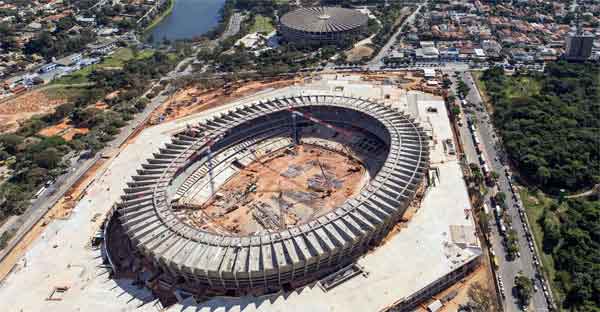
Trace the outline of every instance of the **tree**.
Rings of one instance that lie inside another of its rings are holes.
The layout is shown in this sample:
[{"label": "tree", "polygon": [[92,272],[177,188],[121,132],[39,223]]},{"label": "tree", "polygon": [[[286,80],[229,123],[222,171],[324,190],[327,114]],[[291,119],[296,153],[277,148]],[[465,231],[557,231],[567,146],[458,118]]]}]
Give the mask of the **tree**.
[{"label": "tree", "polygon": [[41,153],[34,155],[34,160],[37,165],[43,168],[50,169],[56,168],[60,162],[61,158],[62,158],[60,154],[57,149],[53,147],[50,147],[46,149]]},{"label": "tree", "polygon": [[0,135],[0,142],[4,147],[5,150],[12,155],[15,155],[18,151],[19,147],[23,142],[25,138],[22,136],[14,134],[3,134],[5,135]]},{"label": "tree", "polygon": [[469,94],[470,90],[470,89],[466,83],[461,79],[458,82],[458,86],[457,90],[460,95],[461,93],[461,96],[465,97]]},{"label": "tree", "polygon": [[507,197],[506,193],[502,192],[498,192],[495,197],[496,200],[501,207],[505,207],[506,195]]},{"label": "tree", "polygon": [[447,89],[451,87],[452,81],[448,78],[444,78],[442,82],[443,87]]},{"label": "tree", "polygon": [[4,200],[0,206],[0,210],[2,214],[9,215],[20,214],[24,212],[28,205],[28,201],[29,195],[24,189],[19,186],[12,183],[5,182],[0,189],[0,197]]},{"label": "tree", "polygon": [[547,192],[558,194],[560,189],[575,191],[586,189],[599,182],[598,166],[592,165],[600,163],[600,153],[596,150],[600,142],[597,134],[600,127],[600,121],[597,103],[600,103],[600,80],[598,74],[600,67],[596,64],[572,64],[561,62],[547,64],[544,74],[529,72],[513,76],[504,75],[502,68],[496,67],[484,71],[482,78],[485,83],[487,96],[492,100],[495,110],[493,121],[501,136],[510,160],[518,166],[518,171],[531,183]]},{"label": "tree", "polygon": [[460,114],[461,111],[459,106],[455,105],[452,105],[451,110],[451,112],[452,118],[457,119],[459,118]]},{"label": "tree", "polygon": [[513,229],[512,229],[508,231],[507,240],[507,248],[510,255],[514,258],[514,257],[519,250],[518,240],[518,236],[517,232]]},{"label": "tree", "polygon": [[474,282],[469,288],[467,294],[468,298],[470,301],[470,305],[473,311],[479,312],[483,312],[498,311],[495,303],[494,298],[490,290],[478,282]]},{"label": "tree", "polygon": [[483,182],[484,178],[483,174],[478,164],[474,163],[470,163],[469,166],[471,170],[472,174],[473,182],[479,185]]},{"label": "tree", "polygon": [[516,297],[520,302],[523,306],[527,306],[530,300],[533,293],[533,283],[532,279],[525,276],[520,272],[514,279]]},{"label": "tree", "polygon": [[499,174],[495,171],[491,171],[490,175],[493,180],[496,181],[498,180],[499,176]]},{"label": "tree", "polygon": [[491,216],[487,213],[485,211],[481,211],[479,215],[479,219],[480,225],[482,229],[485,234],[489,234],[491,230],[490,228],[490,224]]}]

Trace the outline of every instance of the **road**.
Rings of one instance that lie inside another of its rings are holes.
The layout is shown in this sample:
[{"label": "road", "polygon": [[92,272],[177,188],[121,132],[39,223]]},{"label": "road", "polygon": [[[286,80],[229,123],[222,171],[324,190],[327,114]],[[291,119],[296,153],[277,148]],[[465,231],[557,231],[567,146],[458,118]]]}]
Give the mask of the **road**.
[{"label": "road", "polygon": [[407,25],[411,25],[414,23],[416,16],[419,12],[423,6],[427,5],[428,1],[427,0],[420,4],[417,8],[411,15],[406,18],[398,29],[390,38],[375,57],[369,62],[369,65],[373,65],[380,66],[383,64],[382,61],[385,56],[389,53],[390,49],[395,42],[398,36],[402,33],[402,29]]},{"label": "road", "polygon": [[[108,145],[97,153],[94,157],[87,159],[73,158],[68,172],[58,177],[54,183],[47,188],[38,198],[34,200],[30,206],[9,229],[17,231],[5,249],[0,251],[0,260],[1,262],[31,229],[66,193],[97,161],[103,153],[111,155],[118,152],[119,148],[137,128],[143,126],[145,122],[153,111],[167,99],[167,96],[159,95],[152,99],[143,111],[135,115],[133,119],[128,122]],[[173,70],[167,76],[169,77],[177,75],[177,71]],[[151,87],[148,92],[153,88]]]},{"label": "road", "polygon": [[[523,207],[522,203],[512,192],[502,159],[503,155],[493,127],[490,122],[490,118],[470,73],[461,71],[460,76],[469,87],[470,91],[466,98],[467,102],[473,105],[471,112],[464,115],[473,117],[476,121],[476,133],[479,138],[487,163],[491,170],[500,174],[497,183],[498,189],[506,194],[506,213],[512,221],[512,228],[517,232],[520,256],[510,261],[504,246],[504,238],[499,232],[496,223],[493,219],[491,228],[492,246],[498,260],[499,267],[498,272],[504,284],[506,295],[504,302],[504,311],[510,312],[517,311],[523,311],[513,294],[514,289],[514,279],[521,271],[526,277],[534,278],[538,289],[533,295],[530,305],[532,311],[548,311],[548,305],[538,277],[534,257],[534,252],[531,251],[525,230],[526,224],[526,218],[521,218],[517,207]],[[477,152],[466,120],[464,120],[460,132],[463,142],[466,156],[469,163],[480,163]],[[490,191],[485,196],[484,202],[491,208]],[[452,71],[450,74],[454,89],[456,86],[456,80]],[[465,112],[465,107],[461,109]]]}]

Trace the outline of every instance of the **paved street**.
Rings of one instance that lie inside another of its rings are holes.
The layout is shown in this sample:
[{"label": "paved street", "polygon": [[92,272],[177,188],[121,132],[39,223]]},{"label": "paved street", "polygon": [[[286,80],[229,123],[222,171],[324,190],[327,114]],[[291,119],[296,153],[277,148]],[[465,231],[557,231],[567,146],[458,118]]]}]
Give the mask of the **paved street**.
[{"label": "paved street", "polygon": [[[510,262],[504,247],[503,237],[499,232],[496,222],[492,219],[492,246],[498,260],[500,276],[504,284],[506,295],[504,302],[504,312],[523,311],[513,295],[514,277],[521,272],[527,277],[535,278],[537,270],[534,266],[533,254],[530,250],[523,225],[517,208],[517,200],[512,194],[504,168],[499,155],[498,146],[495,133],[486,110],[476,108],[483,108],[482,100],[469,72],[461,72],[461,77],[470,88],[470,92],[466,98],[467,102],[474,104],[473,114],[465,113],[465,117],[472,116],[476,121],[476,132],[479,138],[487,162],[491,170],[500,174],[497,183],[499,190],[507,194],[506,203],[508,208],[506,212],[512,220],[512,227],[517,233],[519,240],[520,257]],[[467,122],[464,120],[460,131],[465,149],[465,153],[469,163],[480,163]],[[538,279],[536,280],[538,290],[534,293],[529,310],[538,311],[548,311],[546,300]],[[489,192],[485,197],[485,203],[492,209]],[[453,72],[449,72],[452,81],[456,82]],[[454,89],[457,83],[453,83]],[[522,202],[518,203],[522,208]],[[462,107],[464,113],[465,107]]]},{"label": "paved street", "polygon": [[398,37],[405,25],[413,25],[416,16],[423,6],[427,5],[428,1],[427,0],[420,4],[417,8],[411,15],[407,17],[398,29],[390,38],[388,41],[382,48],[379,52],[369,63],[370,65],[374,65],[378,67],[382,66],[382,61],[384,57],[388,55],[392,46],[396,41]]}]

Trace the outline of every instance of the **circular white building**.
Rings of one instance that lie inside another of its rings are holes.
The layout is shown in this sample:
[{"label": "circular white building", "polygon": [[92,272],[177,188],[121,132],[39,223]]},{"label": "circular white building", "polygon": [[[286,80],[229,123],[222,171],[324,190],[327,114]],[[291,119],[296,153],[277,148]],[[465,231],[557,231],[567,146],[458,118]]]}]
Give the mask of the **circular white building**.
[{"label": "circular white building", "polygon": [[328,43],[340,41],[354,36],[360,33],[366,29],[368,21],[368,17],[356,10],[338,7],[311,7],[309,8],[301,8],[283,15],[280,19],[279,24],[279,31],[285,39],[291,42]]}]

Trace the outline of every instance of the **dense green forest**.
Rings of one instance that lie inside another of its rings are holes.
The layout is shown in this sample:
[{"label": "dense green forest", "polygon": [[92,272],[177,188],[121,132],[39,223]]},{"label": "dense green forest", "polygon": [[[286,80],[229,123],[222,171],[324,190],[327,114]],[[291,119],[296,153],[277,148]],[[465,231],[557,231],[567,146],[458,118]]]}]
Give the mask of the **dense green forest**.
[{"label": "dense green forest", "polygon": [[554,290],[563,309],[571,311],[600,311],[600,202],[597,195],[568,200],[558,195],[561,188],[571,192],[587,191],[600,181],[600,67],[592,64],[571,64],[560,62],[547,65],[544,73],[517,73],[511,76],[505,74],[501,68],[488,69],[482,76],[483,85],[494,109],[494,122],[503,140],[508,156],[529,188],[539,190],[555,196],[543,205],[543,212],[536,221],[541,229],[543,252],[551,257],[551,268],[545,268],[552,272]]},{"label": "dense green forest", "polygon": [[551,254],[554,262],[555,277],[553,283],[561,293],[564,308],[576,311],[600,311],[600,201],[596,199],[585,199],[567,200],[559,205],[555,203],[546,208],[542,217],[537,222],[543,227],[543,248],[545,253]]},{"label": "dense green forest", "polygon": [[600,136],[598,132],[600,128],[600,81],[599,66],[590,64],[569,64],[561,62],[547,65],[545,73],[530,73],[505,76],[501,68],[488,69],[482,77],[485,83],[486,92],[494,104],[494,122],[502,137],[509,157],[518,167],[521,174],[531,183],[550,193],[557,193],[559,189],[575,191],[588,188],[600,181]]}]

